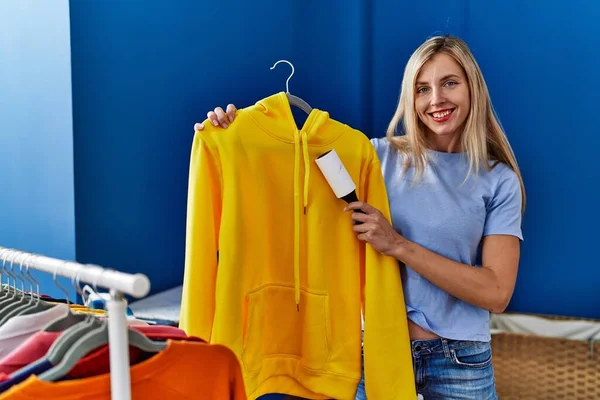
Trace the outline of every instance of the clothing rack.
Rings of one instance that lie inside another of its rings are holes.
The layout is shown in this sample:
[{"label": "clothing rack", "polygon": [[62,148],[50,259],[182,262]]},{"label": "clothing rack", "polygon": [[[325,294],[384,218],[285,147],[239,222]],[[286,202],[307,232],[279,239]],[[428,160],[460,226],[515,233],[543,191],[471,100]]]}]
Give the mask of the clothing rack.
[{"label": "clothing rack", "polygon": [[63,260],[0,246],[0,262],[13,260],[17,257],[28,257],[22,261],[27,268],[69,278],[80,283],[87,283],[97,287],[102,287],[110,290],[111,298],[106,303],[108,314],[109,348],[110,366],[111,400],[131,400],[131,389],[129,357],[128,330],[126,311],[127,303],[123,295],[127,294],[138,298],[146,296],[150,289],[150,282],[147,276],[142,274],[130,274],[108,269],[92,264],[82,264],[73,261]]}]

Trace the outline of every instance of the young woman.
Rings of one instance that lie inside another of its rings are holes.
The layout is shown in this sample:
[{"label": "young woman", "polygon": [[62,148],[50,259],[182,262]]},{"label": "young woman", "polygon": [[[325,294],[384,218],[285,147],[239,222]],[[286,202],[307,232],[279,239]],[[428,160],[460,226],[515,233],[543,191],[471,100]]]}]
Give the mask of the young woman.
[{"label": "young woman", "polygon": [[[490,313],[503,313],[513,294],[520,256],[521,222],[525,201],[524,185],[514,154],[495,114],[482,73],[467,45],[460,38],[445,36],[429,38],[412,55],[406,65],[397,109],[389,125],[386,138],[371,139],[380,159],[390,202],[392,225],[373,206],[360,202],[349,204],[347,210],[361,210],[365,213],[352,213],[351,218],[364,223],[353,225],[358,237],[386,255],[392,256],[405,266],[402,271],[417,390],[426,399],[496,399],[489,330]],[[234,121],[235,107],[230,104],[225,112],[220,107],[208,113],[209,121],[225,128]],[[365,399],[363,378],[355,399]],[[196,124],[195,129],[202,130],[203,124]]]}]

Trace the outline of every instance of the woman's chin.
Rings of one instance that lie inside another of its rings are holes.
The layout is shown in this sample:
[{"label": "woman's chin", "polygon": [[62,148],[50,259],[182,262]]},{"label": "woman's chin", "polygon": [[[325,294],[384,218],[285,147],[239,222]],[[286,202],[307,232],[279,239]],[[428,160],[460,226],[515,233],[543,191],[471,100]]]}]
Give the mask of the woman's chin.
[{"label": "woman's chin", "polygon": [[449,127],[441,129],[439,127],[435,130],[431,130],[435,137],[445,138],[453,135],[456,131],[456,129]]}]

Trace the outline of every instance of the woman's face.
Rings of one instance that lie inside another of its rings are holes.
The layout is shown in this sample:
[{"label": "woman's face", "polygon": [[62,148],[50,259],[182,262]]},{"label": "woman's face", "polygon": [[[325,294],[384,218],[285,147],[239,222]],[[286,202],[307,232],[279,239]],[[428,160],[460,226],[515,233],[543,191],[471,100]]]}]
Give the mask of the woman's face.
[{"label": "woman's face", "polygon": [[467,79],[462,68],[453,57],[444,53],[437,53],[427,62],[422,67],[417,77],[415,91],[415,107],[420,120],[426,125],[428,138],[435,143],[456,143],[461,134],[464,123],[470,111],[470,94]]}]

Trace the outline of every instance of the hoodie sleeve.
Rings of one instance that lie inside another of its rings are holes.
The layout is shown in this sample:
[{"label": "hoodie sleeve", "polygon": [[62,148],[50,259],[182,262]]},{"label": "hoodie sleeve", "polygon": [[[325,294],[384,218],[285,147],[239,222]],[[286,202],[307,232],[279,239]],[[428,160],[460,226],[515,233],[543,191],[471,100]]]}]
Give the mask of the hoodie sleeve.
[{"label": "hoodie sleeve", "polygon": [[182,295],[180,319],[180,327],[190,336],[197,336],[210,342],[215,308],[215,296],[218,253],[218,241],[221,216],[221,171],[217,149],[204,140],[201,134],[197,132],[193,142],[190,162],[188,192],[186,232],[185,266]]},{"label": "hoodie sleeve", "polygon": [[[385,256],[366,243],[364,255],[364,287],[363,292],[364,324],[364,366],[366,394],[368,399],[408,399],[413,400],[417,398],[413,371],[408,324],[399,264],[395,258]],[[391,220],[388,198],[379,161],[373,161],[366,172],[363,184],[363,200],[381,211],[387,219]]]}]

